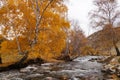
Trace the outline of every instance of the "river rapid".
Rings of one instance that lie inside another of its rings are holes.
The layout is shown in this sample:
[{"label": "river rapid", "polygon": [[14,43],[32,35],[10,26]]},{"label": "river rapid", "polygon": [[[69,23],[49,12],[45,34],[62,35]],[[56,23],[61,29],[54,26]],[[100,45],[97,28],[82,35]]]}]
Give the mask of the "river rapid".
[{"label": "river rapid", "polygon": [[35,64],[27,66],[26,68],[23,68],[19,70],[14,70],[2,72],[0,72],[0,80],[105,80],[103,75],[104,75],[101,71],[103,64],[98,62],[94,60],[95,61],[91,61],[91,59],[99,59],[97,58],[102,59],[103,57],[101,56],[87,56],[83,57],[79,57],[74,60],[70,62],[56,63],[45,63],[40,65],[42,66],[38,65],[35,65]]}]

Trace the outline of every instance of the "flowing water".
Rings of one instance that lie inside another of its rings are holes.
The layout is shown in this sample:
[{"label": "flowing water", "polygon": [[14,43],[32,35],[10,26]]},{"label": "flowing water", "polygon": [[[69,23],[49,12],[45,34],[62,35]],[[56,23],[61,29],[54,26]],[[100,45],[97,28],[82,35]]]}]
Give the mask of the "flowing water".
[{"label": "flowing water", "polygon": [[38,65],[30,65],[27,67],[20,70],[14,70],[3,72],[0,73],[0,80],[103,80],[103,73],[101,73],[101,69],[103,64],[101,63],[96,62],[98,61],[90,61],[90,59],[97,58],[103,58],[100,56],[86,56],[84,57],[80,57],[71,62],[57,63],[45,63],[40,66]]}]

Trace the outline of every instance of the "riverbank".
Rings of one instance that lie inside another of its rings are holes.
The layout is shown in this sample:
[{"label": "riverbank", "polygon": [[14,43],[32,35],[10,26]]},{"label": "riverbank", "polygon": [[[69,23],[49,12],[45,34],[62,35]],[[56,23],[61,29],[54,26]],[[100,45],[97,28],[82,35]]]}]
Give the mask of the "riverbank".
[{"label": "riverbank", "polygon": [[109,62],[104,63],[103,67],[101,71],[106,74],[105,75],[105,76],[110,79],[115,80],[120,80],[120,57],[118,56],[111,56],[111,60],[107,61]]},{"label": "riverbank", "polygon": [[[79,57],[70,62],[64,62],[60,63],[62,62],[52,63],[44,63],[40,65],[33,64],[26,67],[18,70],[14,70],[2,72],[0,74],[0,80],[103,80],[104,76],[104,75],[101,71],[103,64],[96,61],[96,59],[101,59],[104,57],[100,56],[87,56],[83,57]],[[94,60],[94,61],[92,60],[93,58]]]}]

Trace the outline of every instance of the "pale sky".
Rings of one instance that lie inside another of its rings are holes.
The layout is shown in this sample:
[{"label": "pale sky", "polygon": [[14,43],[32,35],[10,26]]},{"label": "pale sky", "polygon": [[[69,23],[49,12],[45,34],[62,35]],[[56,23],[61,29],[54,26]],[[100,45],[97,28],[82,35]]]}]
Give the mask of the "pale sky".
[{"label": "pale sky", "polygon": [[69,8],[68,13],[69,19],[74,19],[79,21],[80,26],[85,33],[86,36],[90,35],[93,31],[89,26],[89,21],[88,14],[90,10],[94,9],[93,0],[69,0],[69,3],[67,4],[68,6],[68,10]]},{"label": "pale sky", "polygon": [[[93,1],[95,0],[69,0],[69,2],[67,3],[69,11],[68,9],[68,13],[69,19],[74,19],[79,21],[80,26],[85,33],[86,37],[87,36],[91,34],[95,31],[97,30],[93,30],[90,26],[89,24],[90,20],[88,14],[89,12],[95,8],[94,4],[93,6]],[[118,1],[120,5],[120,0],[118,0]]]}]

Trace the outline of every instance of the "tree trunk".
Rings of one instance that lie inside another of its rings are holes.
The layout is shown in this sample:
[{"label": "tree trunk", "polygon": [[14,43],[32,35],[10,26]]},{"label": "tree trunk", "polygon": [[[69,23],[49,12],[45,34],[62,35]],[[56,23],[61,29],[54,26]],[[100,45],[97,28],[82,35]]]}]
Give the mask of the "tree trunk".
[{"label": "tree trunk", "polygon": [[22,53],[25,55],[22,57],[20,61],[16,62],[15,64],[20,67],[21,64],[24,63],[25,59],[26,61],[28,57],[28,51]]},{"label": "tree trunk", "polygon": [[40,64],[44,62],[41,58],[39,58],[27,60],[28,56],[28,52],[23,52],[26,53],[19,61],[8,66],[4,67],[0,67],[0,72],[5,71],[11,70],[14,69],[18,69],[23,68],[31,64]]},{"label": "tree trunk", "polygon": [[0,64],[2,64],[2,58],[0,53]]},{"label": "tree trunk", "polygon": [[114,45],[115,49],[118,57],[119,55],[120,57],[120,53],[119,49],[115,43]]}]

